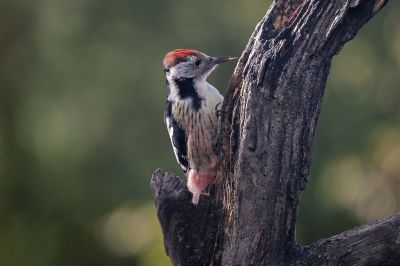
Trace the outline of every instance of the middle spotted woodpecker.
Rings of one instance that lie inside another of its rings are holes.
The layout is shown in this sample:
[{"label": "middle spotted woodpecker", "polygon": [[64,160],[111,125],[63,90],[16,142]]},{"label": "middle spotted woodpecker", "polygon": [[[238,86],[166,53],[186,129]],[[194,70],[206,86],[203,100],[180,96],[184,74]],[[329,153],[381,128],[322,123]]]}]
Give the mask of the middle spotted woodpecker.
[{"label": "middle spotted woodpecker", "polygon": [[176,158],[188,179],[187,185],[189,190],[193,195],[192,200],[193,204],[197,204],[199,200],[201,192],[211,183],[215,180],[219,169],[219,158],[214,149],[214,141],[216,136],[217,124],[217,106],[223,101],[223,97],[216,88],[206,81],[209,74],[215,69],[218,64],[236,59],[232,57],[212,57],[195,50],[185,49],[178,49],[167,53],[164,58],[163,65],[167,83],[168,93],[164,117],[165,121]]}]

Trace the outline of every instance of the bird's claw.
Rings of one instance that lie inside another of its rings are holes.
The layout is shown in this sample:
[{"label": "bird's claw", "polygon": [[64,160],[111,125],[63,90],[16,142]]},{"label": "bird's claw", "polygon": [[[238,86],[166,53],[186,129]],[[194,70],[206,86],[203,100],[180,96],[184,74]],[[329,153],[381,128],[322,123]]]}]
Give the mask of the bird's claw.
[{"label": "bird's claw", "polygon": [[218,119],[223,111],[221,110],[223,109],[218,109],[219,106],[222,105],[222,102],[218,103],[215,107],[215,112]]}]

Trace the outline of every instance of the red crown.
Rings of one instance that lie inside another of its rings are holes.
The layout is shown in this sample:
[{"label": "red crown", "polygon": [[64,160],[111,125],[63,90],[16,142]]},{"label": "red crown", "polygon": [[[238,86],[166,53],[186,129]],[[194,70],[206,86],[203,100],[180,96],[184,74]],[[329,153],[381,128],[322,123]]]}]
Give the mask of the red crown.
[{"label": "red crown", "polygon": [[182,61],[188,56],[194,55],[198,55],[199,53],[198,51],[189,49],[177,49],[172,51],[171,51],[166,54],[163,61],[164,67],[169,68],[172,66],[177,64]]}]

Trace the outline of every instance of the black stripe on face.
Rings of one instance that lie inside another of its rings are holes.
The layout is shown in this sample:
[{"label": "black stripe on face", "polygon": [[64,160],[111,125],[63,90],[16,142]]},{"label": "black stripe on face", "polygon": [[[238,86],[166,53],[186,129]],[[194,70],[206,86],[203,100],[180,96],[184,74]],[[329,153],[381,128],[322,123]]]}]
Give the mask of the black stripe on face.
[{"label": "black stripe on face", "polygon": [[199,96],[194,87],[194,85],[193,78],[186,78],[182,79],[175,79],[174,81],[177,87],[178,87],[179,95],[182,99],[190,98],[192,101],[192,106],[195,111],[199,110],[201,106],[202,102],[203,99],[199,97]]}]

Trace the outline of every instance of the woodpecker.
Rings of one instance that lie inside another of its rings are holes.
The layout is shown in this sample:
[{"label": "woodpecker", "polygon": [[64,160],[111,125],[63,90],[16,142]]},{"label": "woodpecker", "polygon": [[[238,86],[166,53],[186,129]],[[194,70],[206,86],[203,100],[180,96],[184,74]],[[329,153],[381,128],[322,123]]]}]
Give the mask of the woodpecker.
[{"label": "woodpecker", "polygon": [[216,137],[217,123],[217,107],[223,101],[223,97],[216,88],[206,81],[209,74],[221,63],[230,61],[237,58],[227,56],[223,57],[212,57],[198,51],[189,49],[177,49],[167,53],[164,58],[163,63],[167,86],[167,98],[164,116],[164,120],[167,128],[175,156],[178,162],[188,179],[187,182],[188,190],[193,194],[192,203],[196,205],[199,200],[201,192],[211,183],[215,180],[219,169],[219,158],[214,149],[213,143]]}]

